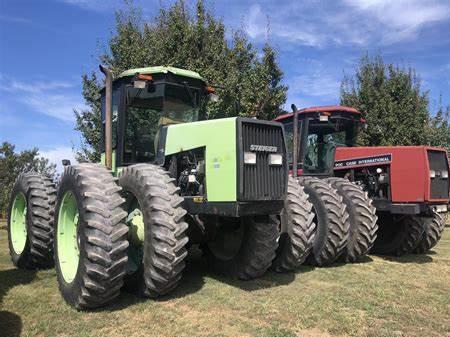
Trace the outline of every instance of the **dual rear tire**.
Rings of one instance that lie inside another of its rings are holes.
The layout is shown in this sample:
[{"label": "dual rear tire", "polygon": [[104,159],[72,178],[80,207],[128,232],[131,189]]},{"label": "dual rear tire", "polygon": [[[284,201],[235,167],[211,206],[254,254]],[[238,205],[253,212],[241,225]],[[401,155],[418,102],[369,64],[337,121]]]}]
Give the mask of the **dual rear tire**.
[{"label": "dual rear tire", "polygon": [[122,194],[125,199],[125,208],[128,214],[127,223],[130,230],[128,237],[130,244],[128,252],[128,261],[126,281],[126,288],[135,292],[140,296],[155,297],[167,294],[177,286],[181,279],[187,253],[186,246],[188,242],[187,232],[188,224],[183,220],[186,213],[182,206],[183,198],[179,196],[179,189],[175,184],[175,179],[171,178],[168,172],[159,166],[150,164],[138,164],[124,168],[119,177],[119,184],[122,189]]},{"label": "dual rear tire", "polygon": [[56,194],[55,186],[51,179],[35,172],[28,172],[19,175],[13,187],[9,208],[8,225],[8,238],[10,255],[14,265],[20,268],[32,269],[53,267],[53,253],[54,227],[53,223]]},{"label": "dual rear tire", "polygon": [[422,217],[423,227],[423,232],[416,247],[413,252],[417,254],[422,254],[426,253],[434,247],[438,243],[441,238],[443,231],[445,227],[446,220],[446,216],[436,212],[433,212],[431,217]]},{"label": "dual rear tire", "polygon": [[312,249],[316,232],[316,224],[314,220],[313,206],[308,200],[308,196],[302,187],[295,178],[289,176],[288,184],[287,197],[284,204],[284,208],[280,217],[281,224],[280,231],[279,245],[276,258],[273,262],[273,269],[277,272],[287,272],[296,270],[306,259]]},{"label": "dual rear tire", "polygon": [[372,253],[383,255],[389,255],[400,256],[413,253],[418,254],[424,254],[434,247],[439,241],[445,226],[445,217],[435,211],[429,216],[418,216],[414,215],[398,216],[394,216],[390,214],[384,214],[380,215],[380,228],[378,237],[372,249]]},{"label": "dual rear tire", "polygon": [[348,241],[350,224],[348,220],[349,216],[347,209],[342,197],[338,193],[327,181],[312,177],[301,177],[299,181],[308,197],[309,202],[313,205],[313,210],[317,227],[312,249],[310,254],[307,259],[307,263],[315,266],[327,266],[335,262],[344,251]]},{"label": "dual rear tire", "polygon": [[99,307],[109,302],[118,296],[122,287],[126,269],[128,244],[127,237],[128,229],[124,222],[126,214],[122,209],[123,199],[119,194],[120,188],[116,185],[116,180],[106,168],[100,165],[92,164],[81,164],[66,167],[60,182],[55,213],[55,264],[58,283],[60,291],[66,302],[78,309],[83,309]]},{"label": "dual rear tire", "polygon": [[215,224],[216,232],[213,240],[207,243],[204,250],[209,265],[215,272],[243,280],[249,280],[262,276],[270,267],[275,258],[278,245],[277,241],[279,236],[279,221],[276,216],[266,215],[250,216],[238,218],[231,218],[219,217],[215,219]]},{"label": "dual rear tire", "polygon": [[357,262],[368,253],[376,240],[378,228],[376,210],[372,204],[372,200],[368,196],[367,192],[363,191],[362,188],[346,179],[334,177],[326,179],[342,198],[349,215],[348,219],[349,225],[349,238],[340,258],[344,262]]},{"label": "dual rear tire", "polygon": [[58,202],[56,206],[56,233],[55,248],[56,269],[59,287],[64,299],[71,305],[78,309],[86,309],[102,306],[117,297],[124,285],[143,296],[155,297],[171,291],[179,282],[184,265],[184,259],[187,254],[185,247],[187,240],[185,233],[187,225],[183,220],[185,212],[180,206],[183,200],[168,173],[158,166],[143,164],[126,167],[121,174],[118,182],[106,168],[93,164],[82,164],[66,167],[58,191]]}]

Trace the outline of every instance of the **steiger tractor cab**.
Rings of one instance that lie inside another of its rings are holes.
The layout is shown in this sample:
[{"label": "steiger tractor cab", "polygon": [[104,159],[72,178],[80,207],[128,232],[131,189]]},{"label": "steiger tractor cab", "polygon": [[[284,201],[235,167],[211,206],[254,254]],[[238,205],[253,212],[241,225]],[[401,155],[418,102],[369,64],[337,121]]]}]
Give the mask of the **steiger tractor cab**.
[{"label": "steiger tractor cab", "polygon": [[[283,222],[312,223],[311,207],[300,187],[291,180],[288,200],[288,168],[283,127],[280,123],[241,118],[207,120],[204,107],[206,102],[215,92],[198,73],[171,67],[152,67],[125,71],[115,78],[108,68],[99,67],[106,77],[105,88],[101,91],[103,164],[84,163],[66,166],[57,188],[50,180],[35,173],[25,173],[19,176],[12,194],[9,220],[10,250],[14,264],[19,267],[34,268],[49,266],[53,264],[53,254],[60,291],[69,304],[79,309],[101,306],[116,297],[124,286],[142,295],[152,297],[166,294],[176,287],[182,277],[188,245],[200,244],[214,269],[241,279],[250,279],[261,276],[273,263],[275,270],[286,270],[298,263],[293,249],[286,242],[286,226],[280,223],[280,212]],[[283,210],[285,201],[292,205],[295,212]],[[294,238],[300,248],[303,237]]]},{"label": "steiger tractor cab", "polygon": [[[332,194],[340,195],[347,209],[348,216],[344,216],[348,223],[349,233],[342,255],[347,261],[354,261],[369,251],[380,254],[397,255],[428,252],[440,239],[445,223],[442,213],[446,212],[449,199],[449,187],[447,154],[444,149],[420,146],[355,147],[358,132],[365,123],[360,112],[352,108],[339,106],[326,106],[297,110],[293,113],[280,116],[274,120],[284,123],[286,129],[290,170],[294,176],[300,176],[299,180],[309,194],[318,218],[318,232],[329,233],[325,236],[340,238],[345,226],[333,225],[326,227],[320,217],[322,210],[319,206],[324,199],[330,199]],[[327,197],[315,198],[319,183],[327,193]],[[316,234],[315,248],[318,243]]]}]

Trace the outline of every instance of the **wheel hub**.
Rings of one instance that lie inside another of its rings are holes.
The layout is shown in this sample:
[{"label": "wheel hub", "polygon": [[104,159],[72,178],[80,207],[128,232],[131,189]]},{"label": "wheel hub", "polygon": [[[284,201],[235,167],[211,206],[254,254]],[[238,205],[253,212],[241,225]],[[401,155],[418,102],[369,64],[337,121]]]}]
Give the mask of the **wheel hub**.
[{"label": "wheel hub", "polygon": [[16,254],[21,254],[25,248],[27,236],[27,228],[26,224],[27,214],[27,204],[26,199],[24,194],[19,193],[15,198],[13,203],[10,222],[11,229],[10,227],[11,242],[14,250]]},{"label": "wheel hub", "polygon": [[74,195],[70,190],[64,194],[58,216],[57,246],[58,260],[62,276],[67,283],[71,283],[75,277],[78,269],[80,246],[80,237],[78,234],[79,213],[76,199]]}]

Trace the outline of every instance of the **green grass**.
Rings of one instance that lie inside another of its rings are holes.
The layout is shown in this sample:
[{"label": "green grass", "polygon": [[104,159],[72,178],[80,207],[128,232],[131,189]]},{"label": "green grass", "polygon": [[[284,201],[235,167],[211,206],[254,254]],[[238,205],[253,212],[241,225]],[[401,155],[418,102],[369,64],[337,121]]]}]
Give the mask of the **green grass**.
[{"label": "green grass", "polygon": [[279,274],[269,273],[257,281],[241,282],[217,277],[208,272],[204,261],[199,257],[192,257],[181,285],[171,296],[158,300],[141,300],[129,294],[123,294],[117,301],[103,309],[92,312],[78,312],[65,304],[59,294],[54,269],[36,272],[19,270],[13,267],[8,254],[6,230],[0,231],[0,336],[97,336],[128,336],[132,337],[169,336],[215,336],[302,337],[359,336],[375,337],[450,336],[450,227],[435,250],[428,255],[384,259],[370,255],[364,263],[339,265],[329,268],[315,269],[306,267],[296,274]]}]

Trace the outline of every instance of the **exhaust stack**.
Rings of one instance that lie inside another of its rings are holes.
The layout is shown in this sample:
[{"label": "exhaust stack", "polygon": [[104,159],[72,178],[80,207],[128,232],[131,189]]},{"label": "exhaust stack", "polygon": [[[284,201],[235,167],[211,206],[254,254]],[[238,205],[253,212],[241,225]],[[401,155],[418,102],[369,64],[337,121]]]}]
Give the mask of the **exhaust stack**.
[{"label": "exhaust stack", "polygon": [[110,171],[112,168],[112,88],[113,76],[111,70],[99,64],[100,71],[105,75],[105,158],[105,162],[106,166]]},{"label": "exhaust stack", "polygon": [[298,139],[299,141],[298,134],[298,112],[297,108],[294,103],[293,105],[292,103],[291,108],[293,111],[294,116],[293,117],[293,166],[292,168],[293,172],[293,177],[297,179],[298,172],[297,167],[298,169]]}]

